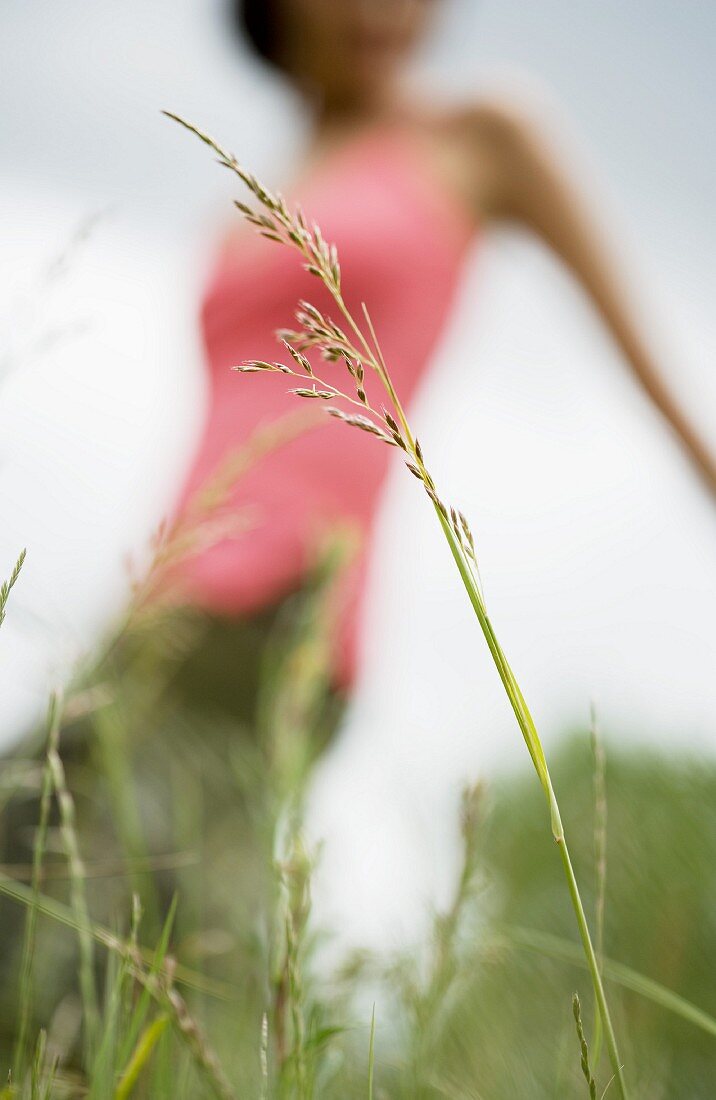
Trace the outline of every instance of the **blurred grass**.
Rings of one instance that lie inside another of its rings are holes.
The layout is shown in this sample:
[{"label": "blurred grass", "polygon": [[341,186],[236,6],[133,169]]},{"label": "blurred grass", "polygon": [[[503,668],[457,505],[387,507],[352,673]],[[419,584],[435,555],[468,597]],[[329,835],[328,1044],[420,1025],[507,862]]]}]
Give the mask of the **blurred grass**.
[{"label": "blurred grass", "polygon": [[[7,1097],[137,1097],[155,1100],[229,1096],[437,1100],[441,1097],[505,1100],[588,1095],[572,1013],[572,995],[579,992],[587,1038],[593,1034],[594,1008],[557,853],[544,842],[543,794],[527,771],[466,792],[462,812],[464,863],[451,908],[436,917],[432,942],[419,957],[357,958],[330,982],[318,978],[309,960],[320,931],[310,923],[311,856],[300,839],[301,802],[313,761],[335,727],[341,703],[330,691],[327,603],[332,566],[280,611],[237,632],[184,613],[168,615],[130,635],[85,677],[67,704],[59,747],[73,804],[89,918],[100,926],[94,976],[102,993],[94,1052],[83,1051],[76,908],[56,805],[45,837],[28,1033],[35,1064]],[[632,749],[607,743],[605,776],[608,814],[604,955],[660,983],[716,1019],[716,761]],[[716,1037],[652,1000],[611,980],[606,977],[636,1098],[711,1098],[716,1074]],[[590,914],[597,902],[593,755],[587,730],[574,733],[554,756],[552,771]],[[6,764],[9,791],[2,822],[6,872],[26,880],[2,889],[28,900],[42,767]],[[5,896],[0,902],[4,941],[0,987],[0,1065],[12,1065],[22,973],[23,905]],[[603,1052],[594,1070],[600,1096],[611,1075]],[[228,683],[224,699],[205,670],[211,668]],[[135,961],[129,947],[158,945]],[[141,921],[132,898],[147,898]],[[374,1035],[368,1004],[377,1001]]]},{"label": "blurred grass", "polygon": [[[587,1035],[594,1017],[584,969],[524,945],[511,929],[524,926],[575,945],[569,901],[561,889],[560,864],[542,842],[542,794],[525,775],[496,783],[486,796],[488,806],[476,825],[473,876],[453,929],[445,980],[428,1006],[430,959],[365,960],[350,982],[337,985],[328,998],[304,975],[305,1045],[309,1052],[302,1094],[292,1084],[268,1095],[366,1097],[369,1020],[356,1019],[350,998],[379,983],[380,1001],[393,1007],[378,1013],[374,1057],[374,1097],[557,1097],[580,1094],[579,1060],[571,1011],[572,992],[579,989]],[[611,748],[607,757],[609,832],[605,946],[607,957],[621,960],[716,1016],[716,995],[712,962],[715,953],[716,765]],[[181,840],[191,839],[199,859],[181,868],[177,920],[171,938],[171,953],[183,964],[220,981],[231,991],[229,1001],[189,992],[187,996],[240,1095],[261,1095],[260,1028],[267,1001],[266,983],[268,947],[259,917],[266,870],[248,856],[253,814],[262,814],[260,784],[245,789],[209,755],[201,769],[194,756],[174,758],[169,786],[170,800],[205,807],[234,802],[236,812],[218,821],[203,813],[180,825]],[[637,1097],[711,1097],[716,1076],[716,1039],[641,996],[609,982]],[[72,935],[41,914],[38,941],[39,963],[34,1027],[49,1026],[50,1047],[61,1046],[63,1028],[74,1036],[75,1051],[65,1038],[63,1089],[77,1067],[79,1010],[76,989],[76,949]],[[554,774],[577,842],[575,856],[584,884],[595,880],[590,814],[592,759],[586,735],[570,739],[555,756]],[[173,1032],[161,1030],[152,1058],[137,1082],[135,1096],[212,1096]],[[107,885],[114,920],[128,921],[130,885],[126,876],[86,882],[91,912],[107,912]],[[4,983],[5,1021],[13,1022],[13,989]],[[69,899],[68,886],[55,878],[45,885],[56,896]],[[163,911],[168,903],[161,872],[154,876]],[[601,1090],[610,1078],[603,1060],[595,1071]],[[444,920],[436,925],[436,958],[445,932]],[[242,765],[252,746],[240,746]],[[85,850],[97,840],[84,834]]]},{"label": "blurred grass", "polygon": [[[665,758],[646,750],[628,752],[610,747],[606,755],[609,819],[605,946],[606,956],[623,961],[716,1016],[716,986],[712,962],[716,945],[716,861],[716,769],[711,762]],[[571,991],[579,989],[586,1020],[593,1018],[585,972],[539,954],[500,946],[482,951],[478,950],[466,963],[470,975],[435,1056],[450,1078],[478,1084],[480,1095],[493,1098],[558,1096],[570,1088],[579,1096],[573,1029],[569,1011]],[[573,941],[571,907],[560,889],[561,871],[554,853],[541,843],[540,796],[526,777],[496,785],[480,848],[485,881],[480,903],[496,931],[519,924]],[[624,1054],[638,1096],[703,1098],[712,1095],[716,1071],[715,1039],[639,996],[610,984],[611,997],[626,1046]],[[592,802],[592,760],[586,736],[569,740],[555,757],[554,776],[565,818],[574,838],[574,858],[592,910],[595,898],[585,885],[596,882],[592,823],[586,810]],[[602,1062],[600,1081],[603,1089],[610,1076]]]}]

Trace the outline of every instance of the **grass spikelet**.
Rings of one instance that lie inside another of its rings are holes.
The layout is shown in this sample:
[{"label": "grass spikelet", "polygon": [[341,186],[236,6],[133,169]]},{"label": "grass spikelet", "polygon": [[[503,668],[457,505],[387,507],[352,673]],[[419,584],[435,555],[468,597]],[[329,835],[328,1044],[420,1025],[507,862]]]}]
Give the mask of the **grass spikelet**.
[{"label": "grass spikelet", "polygon": [[6,607],[10,592],[18,579],[26,557],[26,550],[23,548],[16,562],[9,579],[4,582],[0,586],[0,626],[4,622],[6,611]]},{"label": "grass spikelet", "polygon": [[597,1088],[595,1080],[590,1069],[589,1056],[589,1052],[582,1021],[580,1000],[576,991],[573,996],[572,1004],[573,1012],[577,1034],[580,1047],[580,1061],[582,1072],[587,1083],[589,1092],[590,1100],[596,1100]]},{"label": "grass spikelet", "polygon": [[288,391],[294,395],[303,398],[312,399],[331,400],[336,396],[334,390],[319,390],[315,386],[312,388],[295,388]]},{"label": "grass spikelet", "polygon": [[291,345],[291,343],[287,340],[281,340],[284,346],[294,360],[298,367],[304,371],[310,378],[314,374],[310,363],[306,356]]}]

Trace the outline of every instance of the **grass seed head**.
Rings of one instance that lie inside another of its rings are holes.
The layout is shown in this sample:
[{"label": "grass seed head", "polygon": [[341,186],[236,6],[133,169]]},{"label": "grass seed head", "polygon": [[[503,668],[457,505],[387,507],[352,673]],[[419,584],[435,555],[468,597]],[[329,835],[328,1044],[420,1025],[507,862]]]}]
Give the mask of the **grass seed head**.
[{"label": "grass seed head", "polygon": [[331,400],[338,395],[333,391],[325,390],[319,390],[314,387],[310,389],[304,388],[293,388],[289,392],[301,398]]},{"label": "grass seed head", "polygon": [[286,339],[279,337],[282,343],[293,359],[297,366],[305,372],[309,377],[313,377],[313,371],[310,363],[306,356],[301,351],[296,348]]},{"label": "grass seed head", "polygon": [[360,414],[349,414],[338,408],[333,407],[326,410],[329,415],[363,431],[367,432],[379,438],[384,442],[392,446],[394,445],[393,439],[377,425],[374,421],[367,417]]},{"label": "grass seed head", "polygon": [[285,374],[292,374],[291,370],[284,364],[277,362],[273,362],[254,360],[249,360],[243,363],[233,366],[231,369],[239,373],[247,374],[254,373],[274,373],[279,372]]},{"label": "grass seed head", "polygon": [[580,1047],[580,1060],[582,1072],[588,1085],[590,1100],[596,1100],[597,1091],[596,1082],[592,1074],[589,1062],[589,1052],[581,1015],[581,1009],[580,1000],[576,991],[573,995],[572,1004],[573,1012],[578,1039]]}]

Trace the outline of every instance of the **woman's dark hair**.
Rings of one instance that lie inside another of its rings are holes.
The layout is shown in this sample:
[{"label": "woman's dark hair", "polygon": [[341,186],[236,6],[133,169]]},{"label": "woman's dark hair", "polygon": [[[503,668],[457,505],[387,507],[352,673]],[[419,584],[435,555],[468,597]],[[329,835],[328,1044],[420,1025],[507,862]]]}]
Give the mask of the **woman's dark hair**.
[{"label": "woman's dark hair", "polygon": [[231,0],[229,12],[232,26],[249,44],[254,52],[263,60],[271,64],[280,66],[280,42],[279,23],[276,0]]}]

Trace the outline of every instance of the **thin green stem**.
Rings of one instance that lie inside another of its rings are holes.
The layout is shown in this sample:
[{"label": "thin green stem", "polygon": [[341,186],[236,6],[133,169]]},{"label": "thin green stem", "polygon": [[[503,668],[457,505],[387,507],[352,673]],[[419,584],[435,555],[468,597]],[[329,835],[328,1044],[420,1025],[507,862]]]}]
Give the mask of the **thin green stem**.
[{"label": "thin green stem", "polygon": [[546,763],[539,738],[530,713],[510,667],[492,628],[476,578],[468,563],[448,520],[438,505],[434,506],[467,592],[496,666],[534,765],[546,794],[550,807],[553,834],[556,840],[563,832],[559,810],[552,789]]},{"label": "thin green stem", "polygon": [[297,932],[289,904],[286,921],[286,937],[287,947],[286,968],[293,1035],[293,1060],[298,1100],[306,1100],[308,1093],[307,1071],[305,1053],[305,1028],[303,1010],[303,997],[299,958],[299,952]]},{"label": "thin green stem", "polygon": [[[40,802],[39,822],[33,848],[33,858],[31,882],[31,898],[26,914],[20,983],[19,1029],[14,1058],[16,1079],[21,1081],[25,1066],[26,1048],[32,997],[33,969],[42,867],[47,840],[52,789],[52,773],[48,758],[46,758],[42,779]],[[57,694],[53,693],[50,698],[47,721],[48,729],[48,751],[57,744],[61,717],[61,705]]]},{"label": "thin green stem", "polygon": [[85,872],[76,830],[76,816],[74,800],[67,786],[64,768],[59,752],[59,735],[50,745],[48,751],[48,761],[59,808],[61,837],[70,872],[70,893],[71,907],[77,920],[79,952],[79,977],[82,1000],[86,1063],[89,1070],[96,1050],[100,1026],[99,1009],[94,970],[94,948],[93,939],[89,929],[90,921],[85,888]]},{"label": "thin green stem", "polygon": [[628,1092],[605,994],[582,902],[567,845],[558,804],[542,748],[532,717],[491,626],[477,582],[449,523],[439,507],[434,505],[454,558],[521,730],[546,795],[550,811],[553,836],[559,847],[596,1000],[604,1029],[611,1065],[622,1100],[628,1100]]},{"label": "thin green stem", "polygon": [[[490,622],[477,578],[442,508],[434,501],[435,510],[508,697],[548,802],[553,836],[559,847],[599,1011],[605,1034],[611,1065],[622,1100],[628,1100],[628,1093],[598,965],[564,833],[559,807],[539,735],[524,697]],[[424,466],[416,450],[414,437],[385,365],[369,318],[367,318],[376,347],[377,357],[345,304],[340,292],[334,291],[334,298],[342,313],[359,339],[393,403],[411,452],[424,471]]]},{"label": "thin green stem", "polygon": [[592,943],[587,921],[566,840],[563,835],[558,844],[578,925],[599,1011],[603,1026],[612,1069],[623,1100],[627,1100],[628,1095],[614,1031],[595,952]]},{"label": "thin green stem", "polygon": [[[568,851],[558,803],[542,746],[535,724],[520,688],[492,627],[475,573],[442,507],[433,499],[434,507],[501,679],[547,799],[553,836],[559,847],[599,1011],[606,1037],[612,1069],[623,1100],[629,1100],[615,1036],[581,898]],[[341,294],[327,283],[340,310],[359,339],[393,403],[410,450],[420,469],[427,475],[406,416],[391,381],[366,310],[366,316],[376,348],[375,353],[345,304]]]},{"label": "thin green stem", "polygon": [[409,469],[421,479],[434,504],[440,522],[516,718],[548,802],[553,836],[560,848],[573,904],[605,1032],[614,1075],[622,1100],[627,1100],[627,1091],[595,954],[565,839],[559,808],[539,735],[523,695],[489,620],[480,587],[474,555],[467,551],[451,525],[447,510],[435,493],[434,484],[425,467],[421,453],[392,382],[368,313],[364,306],[364,312],[374,349],[346,305],[340,289],[340,276],[335,248],[326,244],[316,226],[308,233],[302,214],[291,216],[282,200],[272,195],[212,138],[177,116],[165,112],[215,150],[224,164],[237,174],[269,214],[258,218],[249,208],[240,205],[243,215],[266,236],[297,248],[307,262],[308,270],[320,277],[365,353],[365,363],[374,369],[395,409],[404,438],[400,444],[415,463],[408,462]]},{"label": "thin green stem", "polygon": [[94,753],[106,780],[113,819],[116,825],[120,841],[128,859],[133,893],[141,894],[143,910],[147,915],[149,928],[155,929],[161,926],[155,882],[153,877],[140,877],[140,868],[147,863],[149,857],[129,759],[128,734],[124,724],[122,712],[113,699],[109,704],[98,709],[93,715]]},{"label": "thin green stem", "polygon": [[[445,514],[438,503],[434,502],[435,510],[506,692],[547,799],[553,836],[559,847],[596,1000],[605,1034],[612,1069],[623,1100],[629,1099],[618,1049],[599,969],[566,840],[559,807],[539,735],[524,697],[490,622],[477,578]],[[408,421],[391,381],[367,313],[367,319],[376,348],[377,358],[339,293],[333,293],[339,308],[364,347],[394,406],[411,452],[424,472],[422,460],[416,452],[415,442]]]},{"label": "thin green stem", "polygon": [[375,1055],[375,1030],[376,1024],[375,1007],[374,1003],[372,1011],[369,1045],[368,1066],[368,1100],[373,1100],[374,1096],[374,1077]]}]

